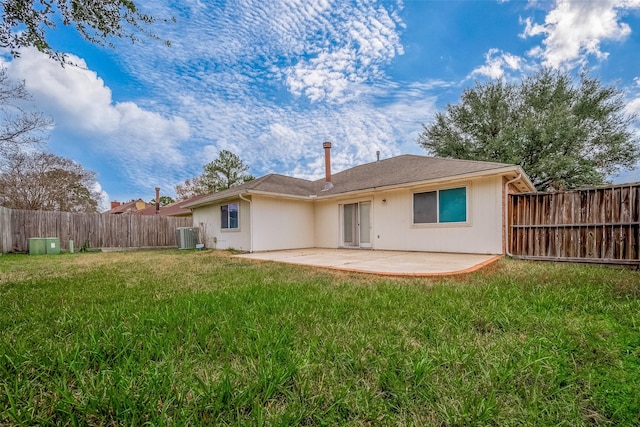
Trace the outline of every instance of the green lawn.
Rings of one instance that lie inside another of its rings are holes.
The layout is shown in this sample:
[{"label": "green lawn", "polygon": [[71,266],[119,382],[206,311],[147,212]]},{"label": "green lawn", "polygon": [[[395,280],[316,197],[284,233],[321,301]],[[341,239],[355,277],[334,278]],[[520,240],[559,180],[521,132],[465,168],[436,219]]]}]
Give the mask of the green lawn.
[{"label": "green lawn", "polygon": [[581,425],[604,424],[632,425],[640,423],[640,272],[623,269],[503,260],[485,270],[465,277],[429,279],[392,279],[231,258],[227,252],[173,251],[97,253],[52,256],[0,255],[0,425],[240,425]]}]

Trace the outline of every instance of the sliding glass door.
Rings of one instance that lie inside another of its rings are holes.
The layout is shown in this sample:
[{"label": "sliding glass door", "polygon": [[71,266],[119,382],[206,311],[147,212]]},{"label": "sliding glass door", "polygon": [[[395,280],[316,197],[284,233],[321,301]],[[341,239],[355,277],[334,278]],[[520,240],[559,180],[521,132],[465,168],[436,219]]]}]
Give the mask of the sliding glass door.
[{"label": "sliding glass door", "polygon": [[343,245],[349,247],[360,247],[364,248],[371,247],[371,202],[365,202],[346,204],[342,205],[343,209],[342,215],[343,239]]}]

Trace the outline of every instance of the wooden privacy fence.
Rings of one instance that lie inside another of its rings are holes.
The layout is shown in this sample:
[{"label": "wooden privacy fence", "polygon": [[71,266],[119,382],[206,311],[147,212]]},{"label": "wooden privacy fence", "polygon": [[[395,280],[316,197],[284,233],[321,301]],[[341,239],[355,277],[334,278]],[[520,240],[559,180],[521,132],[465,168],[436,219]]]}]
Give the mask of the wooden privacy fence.
[{"label": "wooden privacy fence", "polygon": [[552,193],[531,193],[510,195],[509,216],[509,252],[516,257],[528,259],[546,259],[591,262],[629,264],[639,263],[640,191],[640,183],[636,183]]},{"label": "wooden privacy fence", "polygon": [[28,252],[28,238],[37,237],[59,237],[61,249],[68,249],[69,240],[73,240],[76,251],[86,243],[90,248],[121,247],[125,248],[177,246],[176,227],[192,227],[192,217],[171,217],[156,215],[116,215],[110,214],[15,210],[0,208],[0,249],[4,252]]}]

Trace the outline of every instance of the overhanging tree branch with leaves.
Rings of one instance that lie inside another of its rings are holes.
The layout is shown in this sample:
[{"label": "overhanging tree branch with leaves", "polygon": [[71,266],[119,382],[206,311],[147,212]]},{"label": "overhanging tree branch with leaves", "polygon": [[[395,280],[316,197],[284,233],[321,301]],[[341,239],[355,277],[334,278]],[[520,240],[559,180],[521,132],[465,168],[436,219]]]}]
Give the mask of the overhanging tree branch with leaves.
[{"label": "overhanging tree branch with leaves", "polygon": [[[147,28],[159,19],[143,13],[132,0],[2,0],[0,4],[2,11],[2,21],[0,25],[0,47],[7,49],[15,56],[19,56],[21,50],[28,47],[33,47],[59,60],[64,61],[64,55],[52,48],[47,38],[47,32],[60,24],[67,26],[73,25],[83,38],[95,44],[112,46],[111,38],[126,38],[133,42],[142,41],[138,34],[142,34],[153,39],[160,39]],[[171,18],[163,21],[175,20]],[[169,40],[164,43],[170,45]]]}]

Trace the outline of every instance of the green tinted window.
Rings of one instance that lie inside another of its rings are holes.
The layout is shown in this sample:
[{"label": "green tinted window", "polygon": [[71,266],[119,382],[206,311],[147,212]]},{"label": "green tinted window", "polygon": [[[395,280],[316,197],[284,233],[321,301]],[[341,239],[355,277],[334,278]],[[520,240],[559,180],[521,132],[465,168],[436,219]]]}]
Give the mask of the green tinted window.
[{"label": "green tinted window", "polygon": [[458,188],[443,190],[439,190],[439,222],[443,223],[454,222],[464,222],[467,220],[466,205],[466,187]]}]

